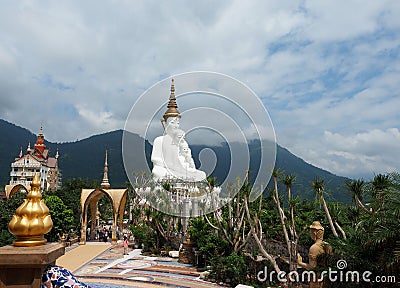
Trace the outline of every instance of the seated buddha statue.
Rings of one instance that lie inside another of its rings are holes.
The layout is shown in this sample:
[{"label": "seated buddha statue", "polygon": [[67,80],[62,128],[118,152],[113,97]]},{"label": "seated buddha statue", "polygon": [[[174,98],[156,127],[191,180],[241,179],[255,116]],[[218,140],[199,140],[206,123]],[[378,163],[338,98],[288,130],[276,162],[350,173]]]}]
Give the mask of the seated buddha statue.
[{"label": "seated buddha statue", "polygon": [[174,92],[175,92],[173,80],[172,79],[171,92],[168,105],[162,121],[164,129],[164,134],[158,137],[154,140],[151,158],[153,165],[152,171],[154,180],[159,181],[165,179],[175,178],[190,181],[202,181],[206,179],[206,175],[205,172],[196,169],[189,146],[184,137],[184,131],[179,128],[180,120],[181,116],[177,108],[177,106]]}]

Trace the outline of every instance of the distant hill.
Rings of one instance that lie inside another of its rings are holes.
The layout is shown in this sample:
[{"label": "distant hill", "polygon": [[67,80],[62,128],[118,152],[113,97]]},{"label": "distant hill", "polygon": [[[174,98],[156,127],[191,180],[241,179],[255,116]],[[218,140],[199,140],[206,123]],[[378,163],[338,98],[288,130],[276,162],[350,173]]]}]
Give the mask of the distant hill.
[{"label": "distant hill", "polygon": [[0,180],[1,190],[3,190],[5,184],[7,184],[10,180],[9,176],[11,171],[10,165],[18,155],[21,148],[25,151],[29,142],[31,143],[31,147],[33,148],[33,145],[36,141],[37,136],[32,133],[28,130],[15,125],[8,122],[0,119]]},{"label": "distant hill", "polygon": [[[112,187],[124,187],[127,179],[122,158],[122,142],[123,130],[115,131],[93,136],[76,142],[58,143],[45,142],[53,157],[57,148],[60,152],[59,166],[62,171],[63,181],[78,177],[101,181],[103,171],[105,152],[108,148],[109,179]],[[297,176],[293,189],[293,193],[309,199],[314,197],[310,183],[317,177],[325,180],[327,190],[333,200],[349,203],[351,199],[344,190],[344,183],[348,178],[338,176],[307,163],[284,148],[278,145],[277,150],[276,168],[282,169],[288,174],[293,174]],[[9,182],[10,164],[19,153],[21,146],[25,153],[29,140],[33,148],[37,136],[26,129],[0,119],[0,160],[0,188]],[[133,151],[142,147],[143,139],[134,134],[128,134]],[[219,161],[213,176],[223,180],[227,167]],[[212,147],[218,158],[227,158],[230,150],[222,146]],[[192,150],[196,164],[199,165],[198,154],[205,147],[192,145]],[[149,162],[152,145],[146,141],[145,145],[146,157]],[[259,150],[250,148],[251,157],[257,160]],[[130,161],[137,163],[135,156],[139,153],[132,153]],[[144,167],[138,167],[138,173]],[[258,164],[252,162],[250,166]]]}]

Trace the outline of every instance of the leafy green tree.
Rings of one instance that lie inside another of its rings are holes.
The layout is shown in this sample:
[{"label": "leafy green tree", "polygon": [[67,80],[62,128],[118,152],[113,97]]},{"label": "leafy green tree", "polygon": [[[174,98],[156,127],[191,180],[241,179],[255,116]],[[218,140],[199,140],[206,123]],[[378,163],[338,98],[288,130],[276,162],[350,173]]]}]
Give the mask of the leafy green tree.
[{"label": "leafy green tree", "polygon": [[152,248],[156,248],[156,233],[153,228],[144,223],[137,224],[139,225],[133,226],[131,224],[130,229],[134,237],[135,237],[135,243],[139,245],[142,245],[143,249],[143,253],[148,251]]},{"label": "leafy green tree", "polygon": [[323,179],[315,178],[313,182],[312,181],[312,186],[315,192],[316,196],[318,196],[321,203],[323,207],[330,225],[332,232],[335,237],[339,236],[337,232],[327,204],[324,197],[325,191],[325,186],[324,181]]},{"label": "leafy green tree", "polygon": [[[382,175],[380,174],[375,176],[373,181],[369,182],[365,182],[362,180],[354,180],[346,184],[348,191],[352,194],[356,201],[357,206],[347,208],[347,215],[349,215],[351,229],[348,229],[349,232],[348,239],[345,243],[332,243],[337,253],[342,255],[352,265],[353,270],[364,271],[371,271],[375,275],[394,275],[400,277],[400,175],[396,173]],[[383,284],[374,283],[376,287],[388,287]],[[365,200],[365,204],[361,201]]]},{"label": "leafy green tree", "polygon": [[98,181],[91,181],[87,179],[78,178],[74,178],[67,181],[63,181],[61,188],[55,191],[49,191],[42,194],[47,195],[54,195],[59,197],[63,202],[67,208],[72,210],[73,214],[74,221],[73,225],[76,230],[80,230],[80,225],[81,207],[80,202],[81,192],[83,188],[90,189],[94,189],[100,186]]},{"label": "leafy green tree", "polygon": [[59,241],[59,237],[63,235],[62,234],[67,232],[74,227],[74,220],[73,211],[70,209],[68,209],[61,199],[57,196],[53,195],[45,198],[45,203],[49,209],[50,213],[53,223],[53,227],[51,231],[47,235],[48,241],[53,242]]},{"label": "leafy green tree", "polygon": [[16,238],[8,231],[8,225],[12,217],[15,213],[17,208],[22,204],[27,195],[26,191],[18,191],[8,200],[3,200],[5,201],[0,200],[0,226],[1,230],[0,239],[0,246],[10,245]]},{"label": "leafy green tree", "polygon": [[[213,259],[214,257],[218,257],[222,255],[229,255],[230,251],[230,245],[226,239],[219,234],[219,231],[214,228],[202,217],[198,217],[190,219],[190,226],[188,231],[191,236],[191,240],[197,245],[199,252],[205,257],[206,261]],[[214,222],[214,219],[209,220]]]}]

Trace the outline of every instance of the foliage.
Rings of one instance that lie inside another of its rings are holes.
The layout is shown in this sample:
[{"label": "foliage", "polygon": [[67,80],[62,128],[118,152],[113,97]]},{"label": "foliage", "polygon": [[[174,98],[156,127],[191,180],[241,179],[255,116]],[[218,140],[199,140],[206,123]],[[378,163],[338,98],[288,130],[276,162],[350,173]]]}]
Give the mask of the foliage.
[{"label": "foliage", "polygon": [[201,217],[197,217],[190,220],[189,232],[191,236],[191,240],[196,243],[199,250],[206,259],[210,260],[215,257],[218,257],[224,255],[229,255],[230,250],[228,241],[219,235],[217,231]]},{"label": "foliage", "polygon": [[134,237],[135,237],[135,243],[143,247],[143,252],[146,252],[151,250],[149,249],[156,247],[156,233],[153,228],[152,228],[146,224],[142,223],[139,224],[135,226],[131,225],[130,228]]},{"label": "foliage", "polygon": [[[336,253],[342,255],[351,266],[352,270],[363,271],[370,271],[375,275],[396,275],[400,278],[400,260],[396,253],[398,251],[400,242],[400,176],[397,172],[392,174],[380,175],[375,176],[373,181],[369,182],[365,182],[360,180],[355,180],[347,185],[349,191],[355,198],[357,206],[353,207],[348,207],[344,209],[349,218],[349,234],[348,241],[331,241]],[[365,203],[360,201],[364,199]]]},{"label": "foliage", "polygon": [[166,183],[168,182],[164,183],[163,182],[162,186],[164,190],[169,191],[170,191],[171,187],[170,183]]},{"label": "foliage", "polygon": [[212,261],[212,270],[211,274],[214,279],[218,282],[222,282],[227,283],[233,287],[243,282],[247,273],[247,266],[243,257],[234,252],[228,256],[214,257]]},{"label": "foliage", "polygon": [[11,234],[8,230],[2,230],[0,233],[0,246],[10,245],[16,238],[15,236]]},{"label": "foliage", "polygon": [[89,189],[93,189],[99,186],[99,183],[96,181],[91,181],[87,179],[75,178],[67,181],[63,181],[61,188],[55,191],[48,191],[43,193],[45,198],[46,195],[50,196],[54,195],[59,197],[68,209],[72,210],[74,219],[73,226],[76,231],[80,230],[80,225],[81,207],[80,202],[81,192],[83,188]]},{"label": "foliage", "polygon": [[0,201],[0,226],[1,230],[0,239],[0,246],[3,246],[11,244],[15,238],[13,235],[8,232],[8,224],[15,213],[17,208],[21,205],[26,197],[27,193],[24,191],[21,191],[14,193],[10,200],[6,201]]},{"label": "foliage", "polygon": [[61,199],[57,196],[49,196],[45,198],[45,202],[50,211],[50,213],[53,223],[53,227],[51,231],[46,235],[47,241],[54,242],[59,241],[60,236],[64,233],[68,233],[74,226],[74,220],[73,211],[70,209],[68,209]]}]

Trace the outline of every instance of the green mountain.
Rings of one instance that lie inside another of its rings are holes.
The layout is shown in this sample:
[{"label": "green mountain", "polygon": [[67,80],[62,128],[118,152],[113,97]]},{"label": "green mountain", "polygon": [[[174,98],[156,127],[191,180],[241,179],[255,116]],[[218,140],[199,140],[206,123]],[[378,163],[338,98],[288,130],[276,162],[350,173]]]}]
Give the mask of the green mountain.
[{"label": "green mountain", "polygon": [[[46,142],[46,146],[50,149],[50,155],[54,156],[57,148],[60,154],[59,161],[59,167],[62,171],[63,181],[78,177],[101,181],[102,177],[105,157],[105,150],[108,149],[109,179],[112,187],[125,187],[127,179],[122,158],[122,144],[123,130],[115,131],[93,136],[76,142],[58,143]],[[283,170],[288,174],[293,174],[297,176],[293,189],[293,193],[309,199],[314,197],[310,183],[317,177],[325,180],[327,193],[328,191],[330,199],[347,203],[351,201],[349,195],[345,192],[344,183],[348,178],[338,176],[307,163],[284,148],[278,145],[276,162],[275,167]],[[10,164],[19,154],[21,147],[24,153],[29,141],[32,147],[36,140],[36,135],[25,129],[0,119],[0,132],[3,137],[0,138],[0,188],[9,182]],[[143,162],[143,140],[139,135],[125,133],[125,137],[130,137],[129,142],[132,146],[128,161],[135,164],[135,170],[139,172],[145,169]],[[224,166],[231,161],[218,161],[212,176],[223,179],[228,167]],[[211,147],[219,159],[228,159],[230,151],[226,146]],[[197,168],[199,164],[198,154],[201,150],[206,147],[193,145],[192,150]],[[249,143],[251,159],[258,159],[259,151],[254,143]],[[145,141],[145,156],[150,163],[151,144]],[[250,170],[257,165],[257,161],[251,161]]]}]

